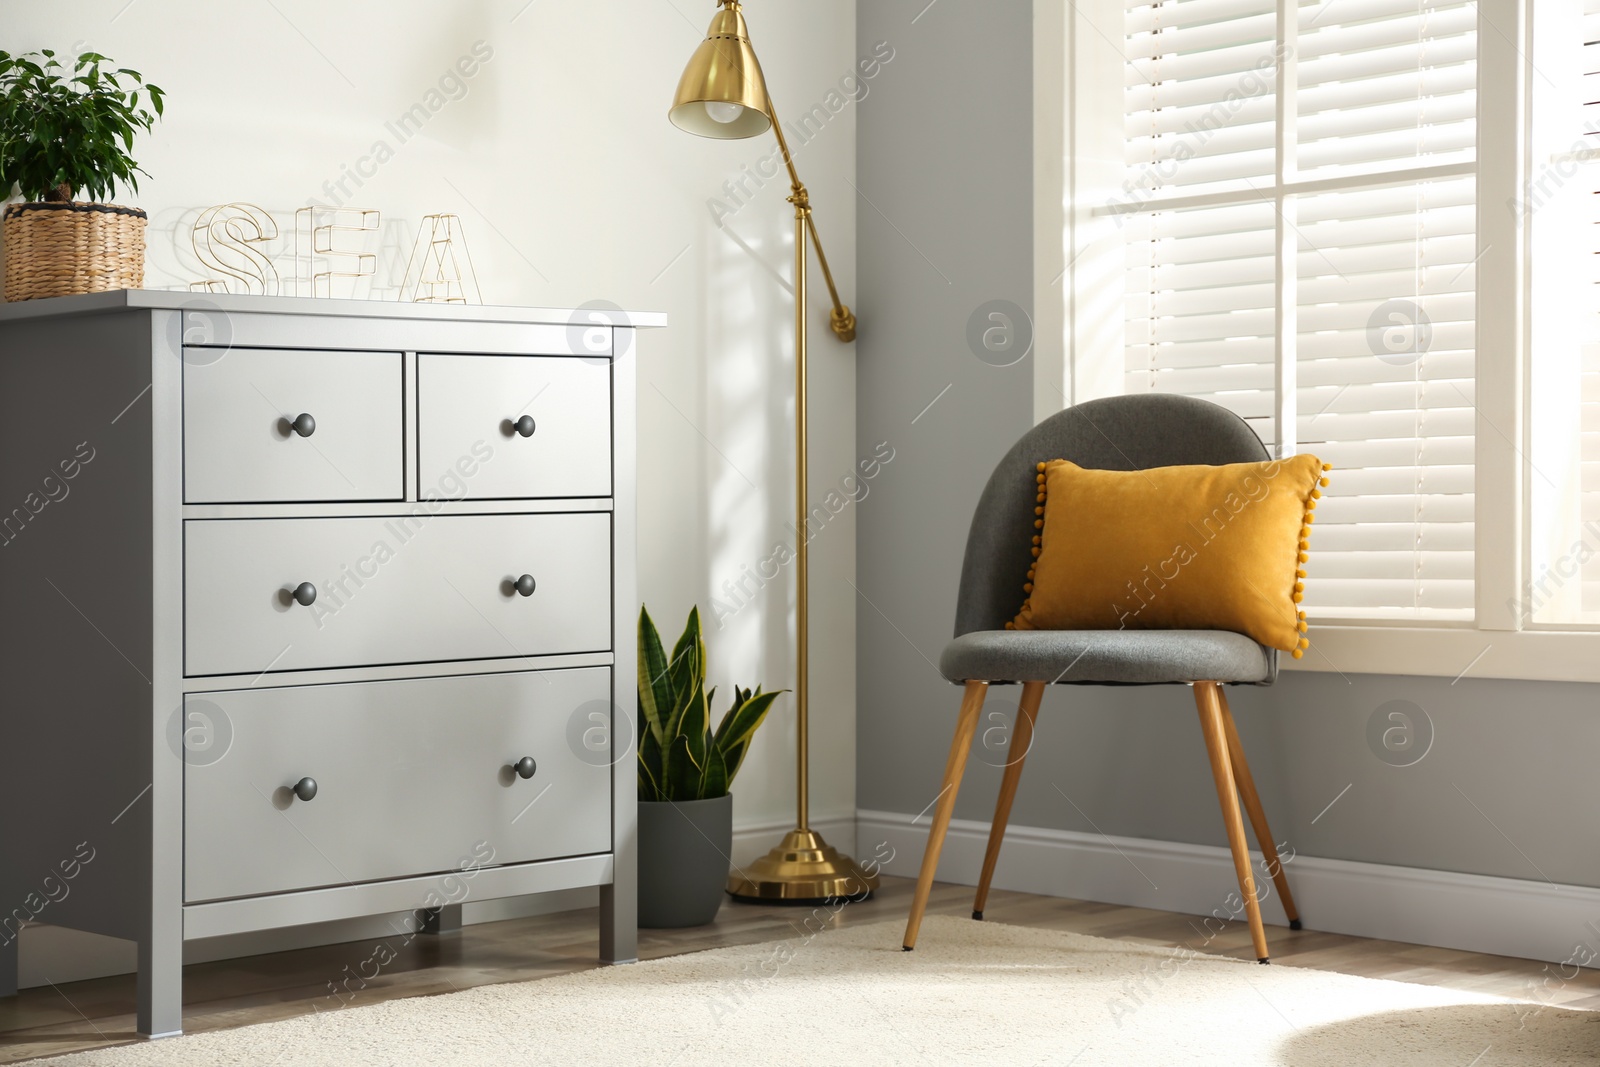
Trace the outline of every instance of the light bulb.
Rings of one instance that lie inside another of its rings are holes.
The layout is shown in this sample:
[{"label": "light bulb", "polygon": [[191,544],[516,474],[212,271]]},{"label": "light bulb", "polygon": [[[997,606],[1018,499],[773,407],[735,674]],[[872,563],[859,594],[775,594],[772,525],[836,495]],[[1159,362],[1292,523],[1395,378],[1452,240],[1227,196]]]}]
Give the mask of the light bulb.
[{"label": "light bulb", "polygon": [[714,121],[721,124],[729,124],[739,119],[746,109],[738,103],[716,101],[707,101],[704,105],[707,115]]}]

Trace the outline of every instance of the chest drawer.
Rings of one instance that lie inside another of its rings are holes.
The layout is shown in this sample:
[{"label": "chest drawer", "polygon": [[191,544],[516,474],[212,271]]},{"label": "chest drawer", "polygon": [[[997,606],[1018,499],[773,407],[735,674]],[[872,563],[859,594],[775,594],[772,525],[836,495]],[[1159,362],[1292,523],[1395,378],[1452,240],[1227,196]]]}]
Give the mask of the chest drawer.
[{"label": "chest drawer", "polygon": [[403,363],[400,353],[255,349],[232,349],[210,362],[211,349],[203,357],[185,358],[183,392],[185,501],[193,503],[265,502],[403,499],[404,456]]},{"label": "chest drawer", "polygon": [[[225,692],[189,696],[187,712],[209,716],[230,738],[227,751],[185,764],[185,900],[194,902],[457,870],[466,862],[503,864],[609,851],[611,766],[588,751],[582,758],[567,738],[569,720],[583,707],[609,709],[610,669],[590,669]],[[315,780],[317,793],[307,802],[291,792],[303,777]],[[532,778],[522,779],[512,768],[525,757],[533,759]]]},{"label": "chest drawer", "polygon": [[[566,357],[531,357],[421,354],[418,358],[419,471],[422,491],[439,490],[449,496],[457,481],[465,480],[467,497],[474,499],[611,496],[612,485],[611,366],[607,360]],[[467,479],[458,478],[458,465],[478,454],[484,441],[492,445],[494,454]]]},{"label": "chest drawer", "polygon": [[[387,517],[218,520],[192,520],[185,523],[185,671],[191,676],[604,651],[611,645],[611,516],[607,513],[434,516],[424,514]],[[305,583],[314,595],[293,595]]]}]

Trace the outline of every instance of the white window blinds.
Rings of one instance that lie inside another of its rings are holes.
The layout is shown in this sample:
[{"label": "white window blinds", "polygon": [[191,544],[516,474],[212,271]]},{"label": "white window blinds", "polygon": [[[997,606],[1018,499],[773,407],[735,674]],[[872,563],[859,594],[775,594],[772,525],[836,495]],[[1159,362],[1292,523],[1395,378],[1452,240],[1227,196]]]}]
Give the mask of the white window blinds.
[{"label": "white window blinds", "polygon": [[1315,618],[1470,619],[1473,614],[1473,515],[1476,4],[1425,0],[1322,0],[1289,7],[1294,25],[1280,27],[1277,3],[1260,0],[1127,0],[1125,29],[1125,185],[1106,211],[1115,215],[1125,239],[1125,388],[1198,395],[1245,417],[1270,447],[1314,452],[1336,467],[1333,484],[1318,511],[1305,604]]}]

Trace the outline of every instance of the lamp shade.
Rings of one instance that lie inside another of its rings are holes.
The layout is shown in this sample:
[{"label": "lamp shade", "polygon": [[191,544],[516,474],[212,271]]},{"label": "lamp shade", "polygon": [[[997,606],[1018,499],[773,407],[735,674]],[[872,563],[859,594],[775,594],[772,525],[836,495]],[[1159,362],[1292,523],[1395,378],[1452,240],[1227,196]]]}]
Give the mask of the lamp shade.
[{"label": "lamp shade", "polygon": [[744,17],[737,2],[726,2],[713,18],[705,40],[698,46],[681,77],[668,118],[682,130],[701,136],[723,139],[736,139],[757,136],[770,128],[769,102],[763,74],[749,39]]}]

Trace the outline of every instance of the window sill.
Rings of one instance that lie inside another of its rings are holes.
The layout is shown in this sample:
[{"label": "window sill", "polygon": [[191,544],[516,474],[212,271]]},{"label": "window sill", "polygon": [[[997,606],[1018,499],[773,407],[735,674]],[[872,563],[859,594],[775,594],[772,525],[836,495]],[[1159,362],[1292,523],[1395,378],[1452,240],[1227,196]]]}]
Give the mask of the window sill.
[{"label": "window sill", "polygon": [[1308,635],[1312,644],[1300,661],[1286,655],[1279,657],[1284,670],[1353,674],[1411,675],[1448,678],[1452,680],[1488,678],[1576,682],[1600,682],[1600,631],[1498,631],[1463,628],[1320,624],[1313,622]]}]

